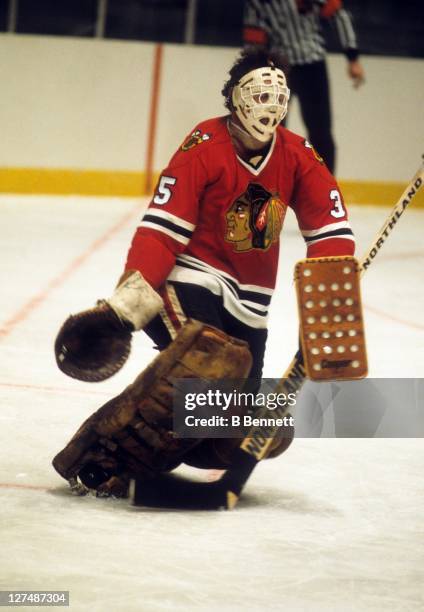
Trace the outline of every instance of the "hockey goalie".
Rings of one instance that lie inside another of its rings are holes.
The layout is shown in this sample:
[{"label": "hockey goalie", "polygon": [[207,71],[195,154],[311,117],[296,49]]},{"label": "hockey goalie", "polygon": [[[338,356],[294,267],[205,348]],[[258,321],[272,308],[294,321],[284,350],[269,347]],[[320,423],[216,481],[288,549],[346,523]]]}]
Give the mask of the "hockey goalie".
[{"label": "hockey goalie", "polygon": [[[229,467],[231,451],[240,440],[196,440],[176,438],[172,428],[172,404],[173,382],[176,378],[229,379],[250,379],[260,384],[267,334],[267,318],[277,276],[279,239],[287,206],[292,207],[307,248],[307,262],[318,261],[296,271],[301,310],[302,351],[310,376],[352,378],[363,376],[366,368],[360,322],[360,297],[355,277],[354,240],[340,188],[312,144],[281,126],[290,96],[280,56],[262,51],[244,51],[233,65],[222,91],[228,114],[199,123],[180,146],[158,180],[155,193],[135,233],[127,257],[125,271],[112,296],[91,309],[68,318],[57,336],[55,350],[58,367],[66,374],[88,382],[102,381],[117,372],[129,355],[132,333],[143,329],[161,352],[130,386],[88,418],[53,462],[55,469],[74,486],[82,485],[102,495],[126,496],[130,478],[152,479],[157,474],[172,471],[179,463],[222,469]],[[279,456],[290,444],[294,431],[276,440],[268,456]],[[324,273],[319,266],[330,260]]]}]

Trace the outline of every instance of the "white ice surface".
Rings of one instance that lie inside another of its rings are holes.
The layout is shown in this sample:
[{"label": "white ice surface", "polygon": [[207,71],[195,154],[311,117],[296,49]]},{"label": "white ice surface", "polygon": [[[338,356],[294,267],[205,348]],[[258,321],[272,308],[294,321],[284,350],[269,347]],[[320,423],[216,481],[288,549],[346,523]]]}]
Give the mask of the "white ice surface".
[{"label": "white ice surface", "polygon": [[[53,344],[56,332],[68,314],[85,308],[110,293],[122,269],[128,245],[143,204],[132,199],[25,197],[0,197],[1,248],[0,267],[0,379],[1,403],[0,528],[0,588],[4,590],[35,589],[69,589],[72,610],[91,611],[248,611],[271,610],[325,612],[422,610],[424,606],[423,445],[419,439],[297,439],[284,457],[258,465],[235,512],[208,513],[156,511],[131,508],[125,501],[72,498],[51,465],[51,460],[89,414],[132,381],[155,354],[144,334],[135,336],[133,354],[120,374],[96,386],[68,379],[54,365]],[[364,278],[363,285],[371,375],[377,377],[424,377],[423,272],[424,250],[422,241],[424,213],[410,207]],[[278,289],[273,302],[264,375],[275,378],[283,373],[297,347],[296,305],[291,280],[294,261],[304,256],[304,246],[290,214],[284,231]],[[390,209],[352,206],[351,219],[358,241],[358,256],[367,248]]]}]

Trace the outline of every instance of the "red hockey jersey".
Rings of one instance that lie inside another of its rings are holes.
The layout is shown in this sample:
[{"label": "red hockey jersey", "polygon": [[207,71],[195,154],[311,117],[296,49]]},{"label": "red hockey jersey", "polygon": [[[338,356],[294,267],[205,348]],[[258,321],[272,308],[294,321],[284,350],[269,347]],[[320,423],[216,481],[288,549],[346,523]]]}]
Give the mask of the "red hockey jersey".
[{"label": "red hockey jersey", "polygon": [[244,323],[256,327],[266,327],[267,314],[277,275],[280,234],[287,205],[294,210],[302,234],[307,244],[307,256],[354,254],[354,243],[342,197],[337,184],[311,145],[304,139],[281,127],[277,129],[265,158],[246,162],[237,155],[228,130],[228,117],[219,117],[200,123],[184,142],[161,175],[153,198],[135,234],[127,258],[126,269],[138,269],[152,286],[157,289],[167,280],[201,285],[222,298],[226,309]]}]

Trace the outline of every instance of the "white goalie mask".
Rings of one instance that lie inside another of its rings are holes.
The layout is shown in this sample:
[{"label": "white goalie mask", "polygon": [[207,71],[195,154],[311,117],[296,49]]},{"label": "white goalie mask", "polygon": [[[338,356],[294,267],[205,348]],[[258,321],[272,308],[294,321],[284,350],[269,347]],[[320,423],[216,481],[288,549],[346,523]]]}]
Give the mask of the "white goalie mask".
[{"label": "white goalie mask", "polygon": [[252,70],[242,77],[233,88],[232,95],[232,101],[235,112],[242,125],[251,136],[262,142],[268,142],[287,112],[288,102],[290,95],[285,76],[281,69],[269,66]]}]

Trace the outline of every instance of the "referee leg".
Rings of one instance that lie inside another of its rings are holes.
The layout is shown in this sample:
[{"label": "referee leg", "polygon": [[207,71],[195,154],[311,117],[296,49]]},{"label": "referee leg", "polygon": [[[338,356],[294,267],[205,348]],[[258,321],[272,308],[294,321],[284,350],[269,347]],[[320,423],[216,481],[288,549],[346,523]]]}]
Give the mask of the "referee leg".
[{"label": "referee leg", "polygon": [[329,170],[334,174],[335,168],[335,144],[332,133],[330,90],[327,69],[325,61],[315,62],[316,63],[295,66],[291,68],[289,75],[289,86],[298,97],[302,117],[308,133],[308,138],[318,152],[323,158]]}]

